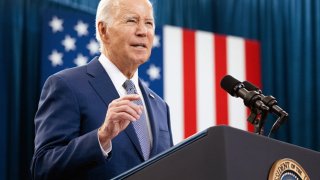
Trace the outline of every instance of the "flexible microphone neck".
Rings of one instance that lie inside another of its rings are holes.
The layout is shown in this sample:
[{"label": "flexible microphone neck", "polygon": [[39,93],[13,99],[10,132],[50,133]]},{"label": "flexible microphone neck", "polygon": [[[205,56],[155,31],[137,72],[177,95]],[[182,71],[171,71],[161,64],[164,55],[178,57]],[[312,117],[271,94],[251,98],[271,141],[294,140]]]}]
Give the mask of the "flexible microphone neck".
[{"label": "flexible microphone neck", "polygon": [[250,91],[258,91],[261,96],[262,101],[270,108],[271,112],[278,116],[278,118],[271,128],[269,135],[270,137],[270,134],[276,132],[281,125],[282,124],[288,119],[289,114],[276,104],[278,103],[277,102],[276,99],[272,96],[267,96],[263,95],[261,90],[257,87],[251,83],[247,81],[244,81],[243,83],[246,88]]}]

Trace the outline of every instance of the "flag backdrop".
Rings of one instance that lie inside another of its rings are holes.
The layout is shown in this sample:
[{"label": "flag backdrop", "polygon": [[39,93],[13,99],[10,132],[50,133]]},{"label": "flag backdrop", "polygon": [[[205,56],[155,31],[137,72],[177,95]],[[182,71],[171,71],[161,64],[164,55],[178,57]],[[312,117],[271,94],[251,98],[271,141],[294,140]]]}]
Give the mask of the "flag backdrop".
[{"label": "flag backdrop", "polygon": [[[252,126],[248,125],[246,120],[248,112],[241,99],[232,97],[220,88],[220,80],[228,73],[241,81],[247,80],[255,84],[261,88],[260,55],[260,47],[257,41],[245,39],[237,37],[217,34],[201,31],[191,30],[170,26],[156,27],[156,31],[153,50],[150,60],[139,68],[139,75],[144,82],[157,93],[166,100],[169,105],[171,113],[171,120],[174,143],[177,143],[195,133],[215,125],[224,124],[232,126],[240,129],[252,131]],[[42,46],[41,87],[49,75],[66,68],[84,65],[95,56],[99,55],[98,45],[95,39],[95,29],[94,22],[95,18],[94,15],[58,9],[60,10],[47,10],[43,17]]]}]

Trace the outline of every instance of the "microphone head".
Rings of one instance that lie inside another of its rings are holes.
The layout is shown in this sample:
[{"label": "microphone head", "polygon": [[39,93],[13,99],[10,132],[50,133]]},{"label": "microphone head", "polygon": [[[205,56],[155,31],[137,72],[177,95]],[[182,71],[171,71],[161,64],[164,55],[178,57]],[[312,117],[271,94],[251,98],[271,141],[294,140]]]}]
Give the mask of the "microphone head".
[{"label": "microphone head", "polygon": [[245,87],[248,91],[256,91],[261,93],[261,90],[253,84],[252,83],[248,81],[244,81],[243,83]]},{"label": "microphone head", "polygon": [[239,88],[238,86],[242,85],[242,83],[241,82],[230,75],[225,75],[227,76],[224,76],[220,83],[220,86],[232,96],[237,96],[236,93]]}]

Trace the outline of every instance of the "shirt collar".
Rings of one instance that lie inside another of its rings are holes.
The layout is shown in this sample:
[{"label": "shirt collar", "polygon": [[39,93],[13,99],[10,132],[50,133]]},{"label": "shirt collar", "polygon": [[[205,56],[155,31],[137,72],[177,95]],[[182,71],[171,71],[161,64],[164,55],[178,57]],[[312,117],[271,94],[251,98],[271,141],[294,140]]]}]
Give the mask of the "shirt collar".
[{"label": "shirt collar", "polygon": [[[127,79],[127,78],[112,62],[103,54],[101,54],[99,58],[99,61],[102,65],[105,70],[109,76],[111,80],[114,85],[120,96],[123,95],[123,91],[124,89],[122,85]],[[132,80],[136,88],[139,89],[138,76],[138,69],[134,74],[132,78],[129,80]]]}]

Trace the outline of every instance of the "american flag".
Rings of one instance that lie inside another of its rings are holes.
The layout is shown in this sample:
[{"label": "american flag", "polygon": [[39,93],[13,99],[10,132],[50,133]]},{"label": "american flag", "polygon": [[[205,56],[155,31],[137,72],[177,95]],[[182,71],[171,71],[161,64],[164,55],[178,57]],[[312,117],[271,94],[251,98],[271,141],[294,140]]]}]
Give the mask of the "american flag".
[{"label": "american flag", "polygon": [[[242,81],[246,80],[258,85],[261,89],[260,54],[260,44],[256,41],[233,36],[229,36],[202,31],[185,29],[171,26],[164,26],[162,27],[157,27],[154,41],[152,54],[148,62],[143,65],[139,68],[139,76],[148,86],[164,99],[169,104],[171,113],[171,120],[174,143],[178,143],[188,137],[211,126],[224,124],[244,130],[253,131],[252,126],[247,124],[248,111],[243,104],[242,100],[230,96],[220,88],[220,81],[227,73]],[[98,46],[94,36],[95,32],[94,19],[93,15],[84,13],[52,10],[47,10],[44,16],[43,25],[43,40],[42,73],[41,78],[43,83],[48,76],[60,70],[70,67],[84,65],[95,56],[99,55]]]},{"label": "american flag", "polygon": [[51,75],[63,69],[87,64],[91,59],[99,54],[99,45],[95,38],[95,17],[91,14],[86,13],[73,10],[57,9],[49,9],[45,11],[43,18],[42,35],[42,51],[41,74],[41,87],[47,78]]}]

